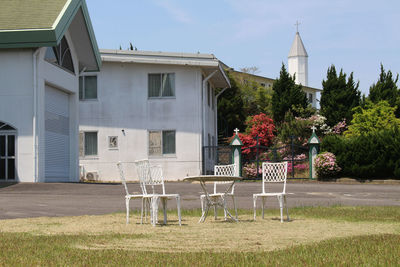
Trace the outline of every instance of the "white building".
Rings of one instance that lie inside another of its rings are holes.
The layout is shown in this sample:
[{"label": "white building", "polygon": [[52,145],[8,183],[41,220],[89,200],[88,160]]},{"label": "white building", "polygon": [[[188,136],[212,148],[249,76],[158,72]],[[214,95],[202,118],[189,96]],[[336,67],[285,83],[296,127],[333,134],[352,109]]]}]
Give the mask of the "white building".
[{"label": "white building", "polygon": [[[79,125],[81,145],[80,150],[80,163],[83,177],[87,179],[116,181],[120,178],[115,164],[119,161],[126,163],[132,163],[136,160],[148,158],[152,164],[162,165],[166,180],[177,180],[189,175],[196,175],[202,172],[202,163],[212,160],[209,154],[203,155],[202,147],[217,144],[217,103],[216,88],[224,89],[231,86],[219,61],[214,55],[199,54],[109,50],[101,50],[102,68],[99,73],[85,73],[81,80]],[[137,179],[133,164],[126,164],[126,177]]]},{"label": "white building", "polygon": [[84,0],[44,0],[21,4],[21,1],[0,1],[0,146],[0,181],[38,182],[59,181],[79,181],[78,163],[79,158],[78,141],[78,85],[79,73],[84,70],[98,71],[101,64],[100,56]]}]

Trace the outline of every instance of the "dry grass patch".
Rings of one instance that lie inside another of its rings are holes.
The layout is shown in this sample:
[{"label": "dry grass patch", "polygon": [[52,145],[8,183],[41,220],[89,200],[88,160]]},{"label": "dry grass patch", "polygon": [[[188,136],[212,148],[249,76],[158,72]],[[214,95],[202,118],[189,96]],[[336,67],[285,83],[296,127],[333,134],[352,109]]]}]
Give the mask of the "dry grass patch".
[{"label": "dry grass patch", "polygon": [[68,235],[82,235],[109,236],[99,242],[74,244],[77,248],[92,249],[118,249],[140,251],[171,252],[202,252],[206,251],[219,252],[247,252],[268,251],[335,238],[379,234],[400,234],[400,222],[355,222],[298,217],[292,221],[281,223],[277,218],[267,217],[263,221],[259,216],[257,221],[253,221],[250,214],[240,215],[240,223],[226,222],[219,220],[215,221],[211,215],[205,223],[198,223],[198,216],[184,216],[183,221],[183,226],[179,228],[176,215],[169,214],[169,225],[153,227],[148,224],[139,225],[140,218],[135,214],[131,219],[131,224],[125,225],[125,214],[111,214],[100,216],[87,216],[48,218],[17,219],[0,221],[0,228],[2,232],[17,233],[28,233],[41,236]]}]

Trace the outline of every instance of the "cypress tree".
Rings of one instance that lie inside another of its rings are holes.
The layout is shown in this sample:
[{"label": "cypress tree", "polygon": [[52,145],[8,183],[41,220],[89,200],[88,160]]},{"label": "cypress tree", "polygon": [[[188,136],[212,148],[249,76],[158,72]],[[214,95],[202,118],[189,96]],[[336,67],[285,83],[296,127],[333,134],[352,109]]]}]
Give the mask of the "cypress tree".
[{"label": "cypress tree", "polygon": [[383,100],[387,101],[391,107],[397,106],[395,113],[396,117],[400,117],[400,93],[397,84],[399,76],[398,73],[395,79],[393,79],[393,74],[389,69],[386,73],[382,64],[381,65],[381,72],[378,81],[371,86],[369,90],[369,98],[373,103],[377,103]]},{"label": "cypress tree", "polygon": [[293,107],[300,107],[305,109],[307,107],[308,103],[306,95],[302,90],[302,86],[295,83],[295,77],[291,77],[289,73],[287,72],[284,63],[282,66],[280,73],[280,77],[274,81],[272,89],[273,89],[272,102],[272,108],[273,116],[275,123],[279,123],[283,121],[285,116],[286,112],[290,111],[296,116],[298,116],[296,110],[293,110]]},{"label": "cypress tree", "polygon": [[360,91],[358,90],[359,82],[355,83],[352,72],[346,82],[346,75],[341,68],[341,70],[338,76],[337,74],[335,66],[333,65],[327,69],[327,79],[322,82],[323,90],[321,94],[320,107],[320,113],[327,118],[326,123],[332,127],[344,119],[349,123],[352,119],[353,112],[352,109],[360,105],[361,97]]}]

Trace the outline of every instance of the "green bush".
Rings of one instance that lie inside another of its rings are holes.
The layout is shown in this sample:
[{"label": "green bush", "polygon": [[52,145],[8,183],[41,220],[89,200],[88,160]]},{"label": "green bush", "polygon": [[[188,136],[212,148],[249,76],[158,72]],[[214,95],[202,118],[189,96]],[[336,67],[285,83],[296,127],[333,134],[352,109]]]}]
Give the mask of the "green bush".
[{"label": "green bush", "polygon": [[333,135],[326,136],[323,140],[321,146],[321,151],[329,151],[336,155],[337,163],[342,169],[342,175],[364,179],[379,178],[383,179],[392,178],[400,179],[400,131],[397,127],[396,129],[384,130],[376,132],[372,132],[364,135],[348,137]]}]

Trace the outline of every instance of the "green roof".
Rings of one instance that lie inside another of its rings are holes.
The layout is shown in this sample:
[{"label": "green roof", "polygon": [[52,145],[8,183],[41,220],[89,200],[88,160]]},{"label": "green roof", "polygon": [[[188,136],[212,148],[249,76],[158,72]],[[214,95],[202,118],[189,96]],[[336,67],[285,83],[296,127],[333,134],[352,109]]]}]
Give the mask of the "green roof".
[{"label": "green roof", "polygon": [[101,59],[94,33],[86,5],[85,0],[0,0],[0,48],[25,48],[48,47],[56,46],[60,41],[71,24],[78,12],[82,13],[92,52],[97,66],[91,70],[99,70],[101,63]]},{"label": "green roof", "polygon": [[0,3],[0,30],[13,30],[36,29],[51,29],[59,16],[66,3],[71,1],[65,0],[28,0],[30,1],[22,0],[2,0]]}]

